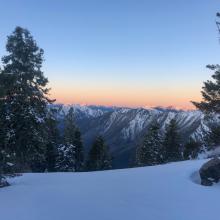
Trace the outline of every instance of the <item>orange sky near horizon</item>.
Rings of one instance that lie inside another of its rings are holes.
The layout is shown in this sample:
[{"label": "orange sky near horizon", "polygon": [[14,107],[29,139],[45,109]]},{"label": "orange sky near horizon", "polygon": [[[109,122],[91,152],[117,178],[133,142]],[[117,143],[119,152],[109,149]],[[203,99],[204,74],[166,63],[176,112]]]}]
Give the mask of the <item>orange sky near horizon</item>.
[{"label": "orange sky near horizon", "polygon": [[64,85],[56,83],[58,84],[53,85],[50,93],[52,98],[55,98],[57,103],[70,104],[97,105],[112,106],[137,107],[146,107],[159,106],[166,107],[171,106],[180,109],[196,109],[190,101],[200,101],[201,99],[200,91],[199,86],[178,87],[173,86],[161,88],[159,93],[156,88],[144,88],[140,87],[130,88],[122,85],[108,86],[89,86],[71,85]]}]

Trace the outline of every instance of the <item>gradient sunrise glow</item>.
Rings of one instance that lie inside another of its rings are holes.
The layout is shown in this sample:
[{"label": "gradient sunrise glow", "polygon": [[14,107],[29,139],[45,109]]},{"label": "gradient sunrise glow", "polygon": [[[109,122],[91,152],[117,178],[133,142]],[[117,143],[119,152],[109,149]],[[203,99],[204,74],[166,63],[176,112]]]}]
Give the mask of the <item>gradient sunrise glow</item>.
[{"label": "gradient sunrise glow", "polygon": [[13,30],[18,25],[29,29],[40,47],[44,48],[45,54],[44,71],[50,82],[51,92],[51,97],[56,99],[58,103],[75,104],[139,107],[154,106],[171,106],[186,109],[194,108],[190,101],[201,101],[200,91],[204,81],[210,78],[211,72],[205,68],[206,64],[219,63],[219,56],[220,50],[217,30],[215,24],[215,13],[220,10],[219,0],[208,1],[192,0],[113,0],[109,1],[97,0],[67,0],[63,1],[53,0],[40,0],[36,1],[22,0],[0,0],[4,8],[0,13],[0,56],[5,55],[5,44],[7,37]]},{"label": "gradient sunrise glow", "polygon": [[101,86],[94,83],[86,84],[75,84],[70,81],[69,83],[58,82],[55,84],[51,84],[52,89],[50,93],[52,98],[56,98],[56,103],[73,104],[94,105],[117,106],[140,107],[146,107],[161,106],[165,107],[172,106],[176,108],[185,109],[194,109],[194,107],[190,101],[197,101],[201,100],[200,90],[201,86],[200,85],[194,86],[196,85],[174,86],[160,86],[159,88],[154,86],[150,87],[143,87],[119,85],[105,85]]}]

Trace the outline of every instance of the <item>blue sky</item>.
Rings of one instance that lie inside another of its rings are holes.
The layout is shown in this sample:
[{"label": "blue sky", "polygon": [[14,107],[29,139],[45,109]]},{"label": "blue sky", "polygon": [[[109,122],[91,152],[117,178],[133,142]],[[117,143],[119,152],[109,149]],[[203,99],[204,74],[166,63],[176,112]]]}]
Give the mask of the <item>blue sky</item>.
[{"label": "blue sky", "polygon": [[6,36],[10,34],[17,25],[29,29],[38,43],[45,51],[45,61],[44,65],[45,75],[49,78],[52,89],[51,93],[59,102],[113,105],[142,106],[155,105],[171,105],[183,107],[190,107],[189,100],[199,100],[202,82],[210,77],[211,73],[205,68],[206,64],[219,62],[220,51],[217,29],[215,25],[215,13],[220,10],[219,1],[215,0],[126,0],[83,0],[79,1],[69,0],[0,0],[1,9],[0,18],[0,56],[5,55]]}]

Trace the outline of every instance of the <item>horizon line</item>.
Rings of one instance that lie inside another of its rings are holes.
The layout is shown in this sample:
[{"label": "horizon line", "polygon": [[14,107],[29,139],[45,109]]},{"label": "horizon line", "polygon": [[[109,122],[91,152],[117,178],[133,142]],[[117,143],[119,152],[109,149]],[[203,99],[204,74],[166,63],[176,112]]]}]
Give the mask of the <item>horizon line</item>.
[{"label": "horizon line", "polygon": [[70,105],[81,106],[88,106],[86,107],[93,106],[102,107],[119,108],[124,108],[137,109],[141,108],[146,109],[154,109],[158,108],[174,110],[191,111],[195,111],[199,110],[195,107],[189,108],[185,107],[181,107],[172,105],[162,106],[164,105],[153,105],[135,106],[117,105],[107,105],[91,103],[80,103],[68,102],[70,103],[58,102],[56,100],[54,104],[62,105],[66,106]]}]

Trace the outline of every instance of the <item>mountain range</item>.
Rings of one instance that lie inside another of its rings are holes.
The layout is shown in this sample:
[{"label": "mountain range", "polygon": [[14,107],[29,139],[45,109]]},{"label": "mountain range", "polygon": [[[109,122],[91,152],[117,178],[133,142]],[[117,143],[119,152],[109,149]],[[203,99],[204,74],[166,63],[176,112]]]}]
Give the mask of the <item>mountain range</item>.
[{"label": "mountain range", "polygon": [[185,111],[183,110],[178,110],[170,108],[162,108],[158,107],[154,108],[132,108],[96,106],[70,105],[56,105],[60,108],[59,115],[60,122],[68,111],[70,107],[73,107],[75,115],[75,121],[81,131],[86,153],[88,151],[97,135],[101,135],[103,136],[111,151],[113,156],[113,164],[114,168],[125,168],[131,166],[134,161],[135,150],[147,132],[149,126],[155,119],[160,125],[161,134],[165,131],[166,126],[170,121],[171,119],[175,118],[178,124],[179,132],[181,136],[182,143],[186,142],[191,137],[198,141],[202,141],[205,135],[210,128],[211,124],[215,123],[215,121],[219,119],[215,118],[214,120],[209,118],[201,112],[196,110]]}]

